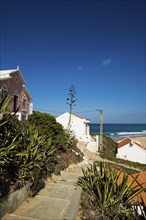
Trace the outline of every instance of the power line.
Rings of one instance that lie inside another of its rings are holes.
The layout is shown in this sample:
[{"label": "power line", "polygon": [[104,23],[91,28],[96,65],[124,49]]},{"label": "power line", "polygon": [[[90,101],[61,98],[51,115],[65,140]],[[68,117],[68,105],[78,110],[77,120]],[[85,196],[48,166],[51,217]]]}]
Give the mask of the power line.
[{"label": "power line", "polygon": [[84,111],[74,112],[77,113],[86,113],[91,112],[95,112],[97,110],[86,110],[88,111]]},{"label": "power line", "polygon": [[[36,110],[48,112],[57,113],[63,113],[65,112],[60,112],[53,110],[42,109],[34,106],[35,111]],[[94,112],[98,110],[83,110],[85,111],[74,112],[77,113],[85,113]]]},{"label": "power line", "polygon": [[35,107],[33,108],[38,111],[48,112],[49,114],[49,112],[54,113],[62,113],[64,112],[60,112],[52,110],[43,109]]}]

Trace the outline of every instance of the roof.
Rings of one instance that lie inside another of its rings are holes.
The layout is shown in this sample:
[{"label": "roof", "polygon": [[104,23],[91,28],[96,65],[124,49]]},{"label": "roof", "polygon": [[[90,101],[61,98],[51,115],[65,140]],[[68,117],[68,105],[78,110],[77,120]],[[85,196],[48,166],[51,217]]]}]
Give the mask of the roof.
[{"label": "roof", "polygon": [[[73,113],[70,114],[78,118],[86,120],[86,124],[87,123],[91,122],[87,119],[83,118],[83,117]],[[65,112],[69,114],[71,113],[67,112]]]},{"label": "roof", "polygon": [[81,119],[85,119],[83,117],[73,113],[71,114]]},{"label": "roof", "polygon": [[22,82],[23,86],[24,89],[27,95],[30,99],[32,99],[26,87],[25,86],[25,82],[20,70],[18,66],[17,69],[7,70],[0,70],[0,80],[4,80],[12,78],[11,74],[16,73],[17,72]]},{"label": "roof", "polygon": [[29,98],[32,99],[32,98],[26,87],[24,86],[23,88]]},{"label": "roof", "polygon": [[3,80],[12,78],[11,75],[12,74],[18,72],[19,75],[21,80],[22,80],[22,83],[25,84],[25,82],[20,70],[18,66],[17,69],[7,70],[0,70],[0,80]]},{"label": "roof", "polygon": [[[14,70],[9,70],[11,71],[5,70],[1,70],[0,73],[0,80],[3,80],[11,78],[10,73],[14,72]],[[16,71],[15,70],[15,72],[16,72]]]},{"label": "roof", "polygon": [[126,145],[127,144],[132,143],[130,142],[134,143],[143,149],[146,150],[146,148],[143,147],[140,143],[135,140],[134,140],[129,137],[126,138],[118,142],[117,143],[117,147],[120,148]]},{"label": "roof", "polygon": [[[83,117],[73,113],[72,112],[71,115],[84,120],[84,123],[89,123],[91,122],[87,119],[83,118]],[[68,114],[71,114],[68,112],[66,112],[62,114],[57,117],[58,118],[62,117],[66,114],[70,115]],[[67,116],[63,117],[66,118],[66,117]]]}]

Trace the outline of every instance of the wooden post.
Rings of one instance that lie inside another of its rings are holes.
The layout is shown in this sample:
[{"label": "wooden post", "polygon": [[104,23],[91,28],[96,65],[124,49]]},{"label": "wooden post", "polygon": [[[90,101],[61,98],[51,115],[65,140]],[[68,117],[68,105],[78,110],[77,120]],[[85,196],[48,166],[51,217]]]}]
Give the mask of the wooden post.
[{"label": "wooden post", "polygon": [[103,151],[103,121],[102,116],[103,110],[102,109],[98,109],[100,110],[96,110],[100,112],[100,130],[99,143],[99,149],[102,153]]}]

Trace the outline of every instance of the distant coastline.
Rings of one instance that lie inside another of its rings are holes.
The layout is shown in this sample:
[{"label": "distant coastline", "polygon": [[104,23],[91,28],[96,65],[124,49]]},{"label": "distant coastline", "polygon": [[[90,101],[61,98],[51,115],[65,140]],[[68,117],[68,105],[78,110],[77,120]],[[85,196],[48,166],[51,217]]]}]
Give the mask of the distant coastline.
[{"label": "distant coastline", "polygon": [[[139,137],[146,136],[146,124],[103,124],[103,134],[109,136],[114,140],[118,140],[129,136],[130,137]],[[90,126],[90,133],[93,134],[98,134],[100,131],[100,125],[98,124],[91,123]]]}]

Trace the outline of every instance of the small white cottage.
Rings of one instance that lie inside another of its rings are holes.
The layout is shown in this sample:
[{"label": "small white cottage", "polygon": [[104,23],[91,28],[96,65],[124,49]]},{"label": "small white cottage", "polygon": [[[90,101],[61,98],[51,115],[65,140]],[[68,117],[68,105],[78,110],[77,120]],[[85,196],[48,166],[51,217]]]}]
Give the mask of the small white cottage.
[{"label": "small white cottage", "polygon": [[[72,113],[71,116],[70,127],[70,131],[75,135],[77,139],[81,141],[85,141],[86,142],[91,140],[90,131],[89,131],[90,129],[89,125],[90,121],[85,119],[82,117]],[[56,118],[56,121],[60,123],[64,128],[65,129],[69,128],[68,127],[69,120],[70,114],[71,113],[68,112],[64,113]]]},{"label": "small white cottage", "polygon": [[117,152],[116,157],[119,158],[132,161],[137,162],[144,164],[146,164],[146,150],[145,146],[143,146],[138,142],[128,137],[129,138],[126,138],[122,140],[117,143]]}]

